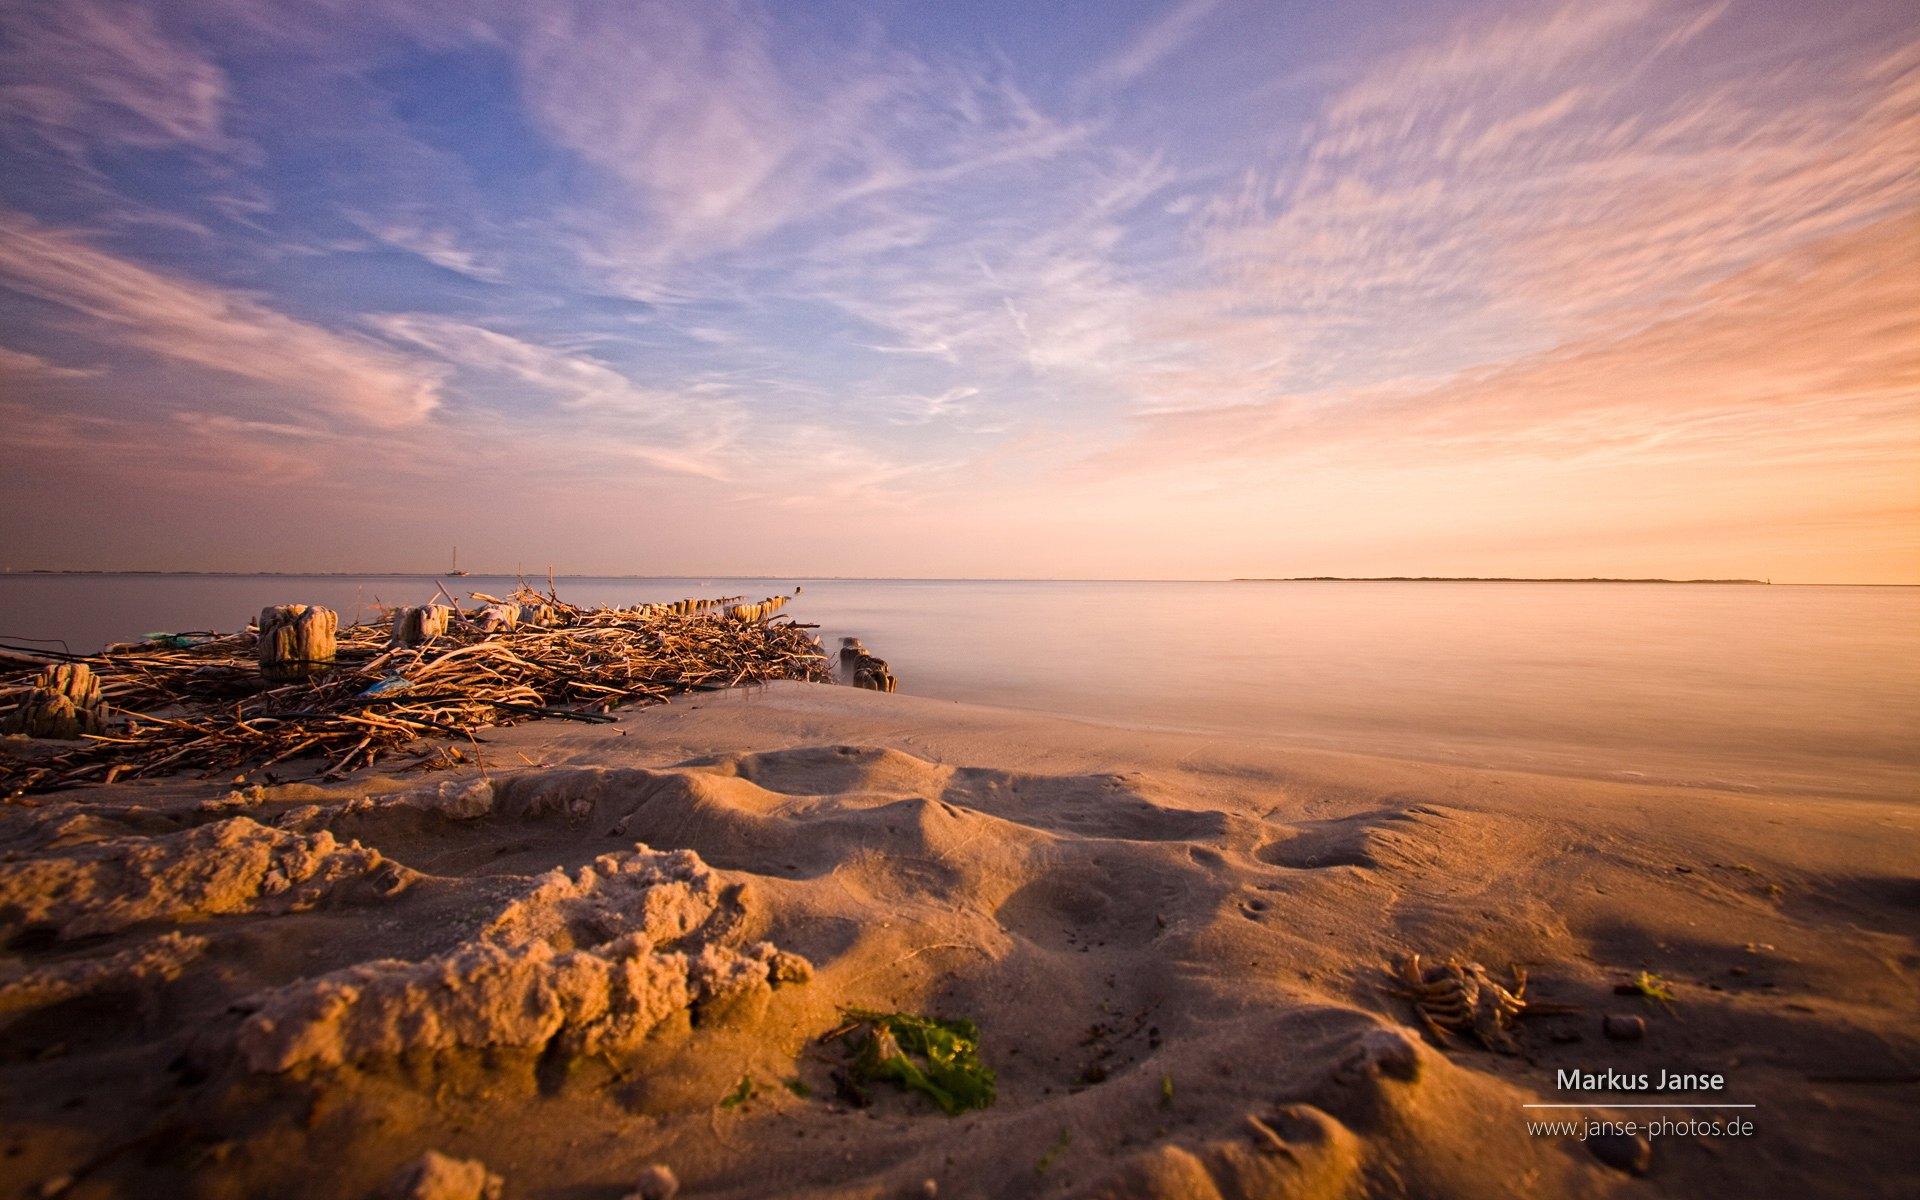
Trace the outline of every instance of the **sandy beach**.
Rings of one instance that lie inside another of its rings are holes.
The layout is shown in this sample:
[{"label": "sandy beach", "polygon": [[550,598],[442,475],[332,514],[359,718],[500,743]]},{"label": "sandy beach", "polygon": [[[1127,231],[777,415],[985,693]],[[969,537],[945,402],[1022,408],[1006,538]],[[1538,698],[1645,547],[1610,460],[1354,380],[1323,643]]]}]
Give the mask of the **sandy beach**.
[{"label": "sandy beach", "polygon": [[[142,781],[41,797],[0,810],[0,1193],[27,1196],[377,1196],[430,1150],[450,1157],[439,1193],[585,1200],[678,1192],[693,1197],[1095,1196],[1106,1197],[1911,1195],[1920,1183],[1904,1134],[1920,1084],[1916,810],[1899,802],[1665,788],[1290,749],[1253,740],[1160,733],[820,684],[783,683],[627,713],[611,727],[536,723],[489,733],[476,762],[450,771],[246,789],[189,780]],[[921,1093],[847,1078],[849,1009],[971,1019],[998,1097],[951,1117]],[[1437,1037],[1389,969],[1418,953],[1425,964],[1474,963],[1529,1004],[1509,1025]],[[1592,1138],[1529,1132],[1530,1120],[1717,1120],[1719,1133]],[[1528,1109],[1527,1104],[1751,1104],[1717,1109]],[[1658,1092],[1663,1073],[1722,1077],[1718,1087]]]}]

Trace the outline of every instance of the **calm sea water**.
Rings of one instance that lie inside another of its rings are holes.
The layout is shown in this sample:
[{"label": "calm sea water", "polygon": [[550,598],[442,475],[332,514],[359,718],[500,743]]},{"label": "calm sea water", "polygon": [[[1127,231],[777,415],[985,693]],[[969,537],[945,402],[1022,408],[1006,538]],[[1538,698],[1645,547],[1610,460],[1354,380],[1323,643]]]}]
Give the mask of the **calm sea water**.
[{"label": "calm sea water", "polygon": [[[833,639],[853,633],[891,663],[911,694],[1054,712],[1102,722],[1203,731],[1415,758],[1609,777],[1907,799],[1920,798],[1920,589],[1587,584],[1006,582],[563,578],[561,596],[577,603],[621,603],[726,594],[762,595],[805,587],[787,613]],[[410,577],[0,576],[0,640],[61,639],[77,651],[159,630],[235,629],[269,602],[317,602],[358,617],[380,603],[420,603],[434,596],[434,580]],[[515,581],[478,575],[447,586],[503,594]]]}]

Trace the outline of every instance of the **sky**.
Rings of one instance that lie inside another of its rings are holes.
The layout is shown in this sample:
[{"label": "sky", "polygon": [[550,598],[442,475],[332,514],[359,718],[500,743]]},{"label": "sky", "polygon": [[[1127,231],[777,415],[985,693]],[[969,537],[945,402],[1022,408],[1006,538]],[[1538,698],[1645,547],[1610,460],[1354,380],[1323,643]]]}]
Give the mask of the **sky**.
[{"label": "sky", "polygon": [[1380,574],[1749,577],[1795,582],[1920,582],[1920,19],[1909,1],[1237,2],[734,3],[627,0],[0,0],[0,568],[436,571],[456,544],[474,571],[825,576],[1165,578]]}]

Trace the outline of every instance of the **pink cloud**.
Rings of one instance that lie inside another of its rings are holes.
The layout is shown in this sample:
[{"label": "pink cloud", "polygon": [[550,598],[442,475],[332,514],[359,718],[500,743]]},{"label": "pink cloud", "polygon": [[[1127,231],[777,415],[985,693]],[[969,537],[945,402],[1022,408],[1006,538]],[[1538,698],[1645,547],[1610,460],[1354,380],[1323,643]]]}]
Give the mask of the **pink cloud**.
[{"label": "pink cloud", "polygon": [[13,380],[23,382],[84,379],[95,377],[103,373],[99,368],[77,368],[60,365],[41,356],[0,346],[0,380]]},{"label": "pink cloud", "polygon": [[1586,435],[1556,437],[1556,422],[1602,416],[1623,433],[1656,433],[1708,413],[1745,412],[1765,415],[1782,407],[1804,405],[1895,411],[1920,396],[1920,274],[1907,268],[1920,258],[1920,216],[1909,212],[1744,271],[1632,333],[1606,333],[1462,375],[1441,386],[1357,389],[1346,394],[1350,404],[1311,394],[1199,412],[1161,413],[1142,418],[1157,453],[1179,444],[1199,453],[1230,455],[1282,451],[1316,430],[1338,437],[1388,432],[1505,445],[1524,433],[1539,446],[1562,440],[1571,449],[1586,444]]},{"label": "pink cloud", "polygon": [[1248,178],[1207,205],[1197,227],[1218,287],[1191,297],[1203,309],[1231,309],[1235,326],[1265,315],[1277,342],[1303,345],[1325,375],[1350,385],[1389,380],[1424,361],[1451,371],[1656,317],[1667,303],[1809,242],[1920,204],[1920,39],[1887,48],[1856,40],[1837,41],[1784,64],[1681,65],[1674,56],[1714,31],[1719,10],[1632,1],[1464,17],[1454,35],[1386,57],[1328,99],[1301,138],[1299,161]]}]

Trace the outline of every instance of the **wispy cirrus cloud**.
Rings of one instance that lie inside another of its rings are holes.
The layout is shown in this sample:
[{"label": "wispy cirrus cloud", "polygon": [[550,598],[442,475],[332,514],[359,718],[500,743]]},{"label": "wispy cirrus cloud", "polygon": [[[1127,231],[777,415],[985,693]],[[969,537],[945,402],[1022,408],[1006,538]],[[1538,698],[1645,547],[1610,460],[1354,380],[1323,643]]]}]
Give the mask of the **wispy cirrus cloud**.
[{"label": "wispy cirrus cloud", "polygon": [[0,379],[10,379],[18,381],[39,380],[77,380],[97,377],[103,373],[98,367],[73,367],[61,365],[41,356],[0,346]]},{"label": "wispy cirrus cloud", "polygon": [[589,357],[523,340],[485,327],[448,318],[419,314],[397,314],[374,318],[371,323],[391,339],[412,343],[436,353],[453,363],[490,373],[505,375],[555,396],[570,407],[645,412],[659,410],[667,401],[663,394],[640,388],[622,374]]},{"label": "wispy cirrus cloud", "polygon": [[613,230],[591,218],[603,264],[649,295],[660,272],[703,255],[737,250],[789,225],[825,223],[861,202],[955,182],[976,172],[1054,156],[1085,133],[1046,114],[1008,79],[947,68],[870,39],[838,38],[820,44],[757,5],[730,3],[699,7],[656,2],[636,4],[590,3],[542,7],[513,36],[531,114],[558,143],[605,170],[625,187],[630,207]]},{"label": "wispy cirrus cloud", "polygon": [[557,402],[566,413],[559,421],[596,423],[613,453],[668,471],[717,479],[727,479],[727,451],[740,422],[739,414],[721,399],[708,394],[697,398],[673,389],[640,386],[621,372],[586,353],[537,343],[477,325],[421,314],[376,317],[372,322],[386,337],[429,350],[452,366],[486,380],[503,379],[534,389]]},{"label": "wispy cirrus cloud", "polygon": [[1207,253],[1222,281],[1310,344],[1320,380],[1388,377],[1409,370],[1449,370],[1532,350],[1678,298],[1763,258],[1920,201],[1911,148],[1916,138],[1916,47],[1842,45],[1823,56],[1743,71],[1672,59],[1713,28],[1723,9],[1611,0],[1463,22],[1451,37],[1388,58],[1330,96],[1301,135],[1298,156],[1211,203],[1202,220]]},{"label": "wispy cirrus cloud", "polygon": [[1724,280],[1693,304],[1632,332],[1598,334],[1429,384],[1384,384],[1336,394],[1285,396],[1263,404],[1155,413],[1130,453],[1159,470],[1176,464],[1278,457],[1290,460],[1364,448],[1378,460],[1437,458],[1460,464],[1513,455],[1553,459],[1635,456],[1677,461],[1720,458],[1723,469],[1756,470],[1781,461],[1835,456],[1843,443],[1851,448],[1838,466],[1856,466],[1855,451],[1871,451],[1883,465],[1905,465],[1914,449],[1892,433],[1920,434],[1920,276],[1905,266],[1920,257],[1920,217],[1910,213],[1836,236]]},{"label": "wispy cirrus cloud", "polygon": [[502,269],[486,260],[482,254],[463,244],[458,234],[448,227],[421,221],[399,213],[382,217],[353,212],[349,218],[381,242],[412,254],[438,267],[485,282],[500,282],[504,277]]},{"label": "wispy cirrus cloud", "polygon": [[23,3],[0,6],[0,125],[47,140],[76,155],[92,142],[151,148],[182,144],[206,150],[228,149],[234,144],[226,129],[227,75],[212,59],[164,30],[154,9],[122,0],[64,0],[60,3]]},{"label": "wispy cirrus cloud", "polygon": [[0,284],[65,311],[90,333],[151,354],[271,388],[277,397],[296,398],[374,427],[406,426],[424,419],[440,403],[440,374],[373,342],[289,317],[251,298],[148,268],[94,247],[80,237],[14,213],[0,212]]},{"label": "wispy cirrus cloud", "polygon": [[1194,39],[1202,22],[1221,7],[1220,0],[1179,0],[1126,40],[1081,80],[1082,89],[1088,92],[1110,91],[1124,87],[1146,75],[1171,55]]}]

